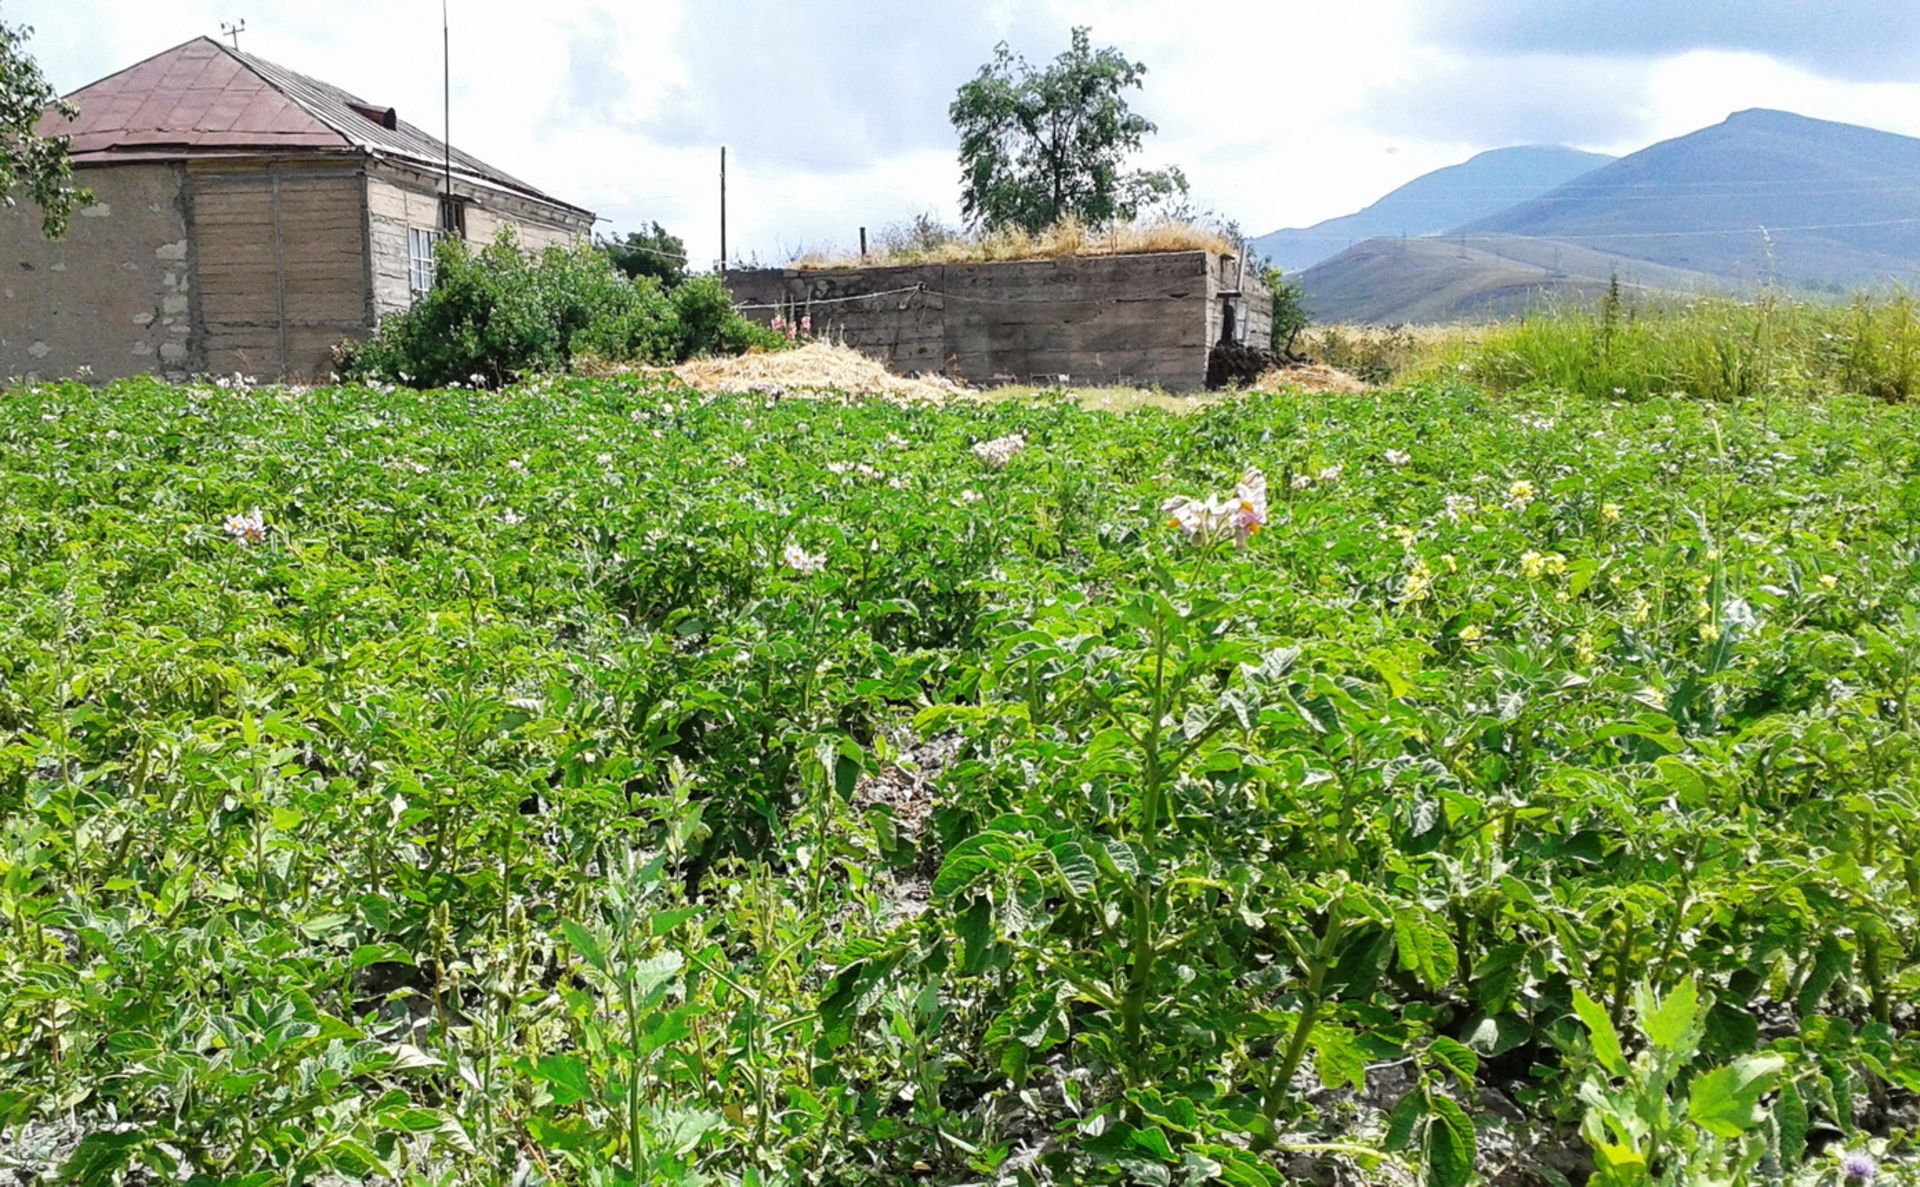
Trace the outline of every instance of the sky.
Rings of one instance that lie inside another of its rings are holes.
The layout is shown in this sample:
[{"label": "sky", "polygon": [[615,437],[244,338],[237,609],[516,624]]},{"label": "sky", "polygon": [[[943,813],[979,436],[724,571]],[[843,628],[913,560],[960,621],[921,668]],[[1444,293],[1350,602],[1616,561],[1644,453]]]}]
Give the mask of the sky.
[{"label": "sky", "polygon": [[[1133,106],[1158,124],[1140,164],[1181,166],[1198,205],[1256,234],[1351,212],[1417,175],[1505,144],[1556,143],[1620,155],[1760,105],[1920,136],[1920,0],[1141,0],[519,0],[451,0],[452,141],[464,150],[602,216],[601,232],[618,233],[656,220],[685,239],[696,268],[719,256],[719,148],[728,146],[728,250],[733,259],[771,263],[841,246],[923,212],[958,221],[958,169],[947,104],[1002,40],[1035,64],[1061,53],[1075,24],[1149,68]],[[68,92],[171,46],[244,18],[241,48],[344,88],[437,133],[442,123],[441,8],[435,0],[0,0],[0,20],[36,28],[28,46],[55,87]]]}]

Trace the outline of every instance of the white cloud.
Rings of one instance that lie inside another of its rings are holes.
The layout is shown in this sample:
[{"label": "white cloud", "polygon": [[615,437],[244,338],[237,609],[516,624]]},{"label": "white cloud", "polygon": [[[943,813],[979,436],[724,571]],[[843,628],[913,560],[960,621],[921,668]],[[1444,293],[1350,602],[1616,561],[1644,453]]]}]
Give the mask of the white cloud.
[{"label": "white cloud", "polygon": [[[1036,63],[1060,52],[1074,23],[1150,67],[1136,106],[1160,124],[1146,163],[1182,165],[1200,202],[1256,233],[1348,212],[1418,174],[1503,143],[1563,139],[1617,153],[1700,127],[1744,106],[1772,106],[1920,135],[1920,82],[1836,80],[1826,62],[1797,67],[1756,52],[1693,49],[1670,37],[1614,59],[1537,39],[1511,49],[1443,35],[1448,0],[1348,0],[1332,5],[1219,0],[1199,10],[1185,0],[920,0],[910,7],[887,0],[708,0],[568,0],[536,10],[495,0],[453,0],[453,140],[463,148],[627,229],[655,218],[685,238],[697,265],[718,253],[718,144],[732,145],[729,223],[732,251],[771,262],[810,248],[852,244],[862,224],[874,230],[924,210],[956,214],[957,168],[945,130],[946,104],[1002,37]],[[437,131],[441,112],[440,6],[430,0],[322,5],[250,0],[243,48],[359,93]],[[216,33],[235,6],[220,0],[7,0],[6,19],[38,27],[31,46],[58,87],[69,90],[196,35]]]}]

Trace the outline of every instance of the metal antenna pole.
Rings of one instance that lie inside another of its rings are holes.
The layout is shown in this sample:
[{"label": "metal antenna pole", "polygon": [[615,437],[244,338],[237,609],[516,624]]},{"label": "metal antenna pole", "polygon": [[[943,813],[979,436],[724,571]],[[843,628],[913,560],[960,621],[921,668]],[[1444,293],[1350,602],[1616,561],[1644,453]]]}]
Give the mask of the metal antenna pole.
[{"label": "metal antenna pole", "polygon": [[720,157],[720,269],[724,274],[728,267],[726,189],[727,173],[726,169],[727,155],[727,148],[722,145]]},{"label": "metal antenna pole", "polygon": [[[450,127],[450,37],[447,0],[442,0],[443,14],[443,158],[445,191],[448,198],[452,197]],[[452,221],[443,214],[443,221]],[[451,230],[450,226],[443,229]]]}]

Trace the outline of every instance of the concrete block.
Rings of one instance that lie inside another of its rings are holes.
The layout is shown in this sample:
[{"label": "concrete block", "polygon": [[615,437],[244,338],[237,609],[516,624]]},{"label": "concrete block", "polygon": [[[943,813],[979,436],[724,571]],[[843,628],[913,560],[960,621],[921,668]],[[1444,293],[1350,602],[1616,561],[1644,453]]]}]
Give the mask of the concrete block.
[{"label": "concrete block", "polygon": [[155,249],[155,258],[162,261],[183,261],[187,258],[188,242],[184,239],[163,244]]}]

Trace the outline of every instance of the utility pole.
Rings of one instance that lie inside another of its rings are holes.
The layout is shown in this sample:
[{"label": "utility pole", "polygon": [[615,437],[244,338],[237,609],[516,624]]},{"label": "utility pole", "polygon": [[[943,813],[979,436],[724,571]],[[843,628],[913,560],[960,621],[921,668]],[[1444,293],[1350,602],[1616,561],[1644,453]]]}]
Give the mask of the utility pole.
[{"label": "utility pole", "polygon": [[728,268],[726,191],[727,171],[727,148],[722,146],[720,152],[720,270],[723,274]]},{"label": "utility pole", "polygon": [[222,34],[230,37],[233,48],[237,51],[239,47],[238,41],[240,33],[246,30],[246,22],[243,18],[237,22],[232,23],[226,22],[221,23]]},{"label": "utility pole", "polygon": [[[442,222],[451,223],[450,210],[452,195],[450,133],[450,30],[447,0],[443,1],[443,161],[445,192],[449,205],[449,213],[442,216]],[[444,229],[451,230],[451,224]]]}]

